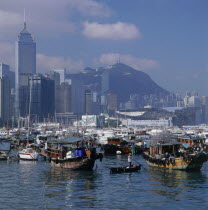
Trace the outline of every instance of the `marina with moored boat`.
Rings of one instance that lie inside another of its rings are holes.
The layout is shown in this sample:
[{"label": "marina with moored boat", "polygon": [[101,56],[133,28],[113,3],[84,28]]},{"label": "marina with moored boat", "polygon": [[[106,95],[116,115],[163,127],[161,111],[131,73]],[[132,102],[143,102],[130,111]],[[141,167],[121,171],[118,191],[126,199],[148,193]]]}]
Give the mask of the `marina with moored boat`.
[{"label": "marina with moored boat", "polygon": [[94,166],[95,160],[98,159],[102,158],[101,155],[96,153],[96,149],[97,148],[93,147],[94,143],[93,140],[86,140],[82,138],[76,137],[70,137],[72,138],[61,140],[55,141],[51,141],[47,142],[47,148],[43,149],[41,154],[48,158],[50,161],[53,167],[58,168],[62,168],[74,170],[91,170]]}]

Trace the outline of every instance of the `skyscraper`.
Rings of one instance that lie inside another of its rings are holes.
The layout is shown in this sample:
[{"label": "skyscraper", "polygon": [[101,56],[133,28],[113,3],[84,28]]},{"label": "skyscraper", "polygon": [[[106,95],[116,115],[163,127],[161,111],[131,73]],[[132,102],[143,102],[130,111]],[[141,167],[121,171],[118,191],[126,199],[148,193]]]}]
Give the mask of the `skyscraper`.
[{"label": "skyscraper", "polygon": [[8,65],[1,63],[0,64],[0,78],[2,78],[4,76],[8,76],[9,74],[10,69],[9,65]]},{"label": "skyscraper", "polygon": [[60,83],[61,85],[64,81],[65,83],[66,73],[66,69],[53,69],[51,70],[60,74]]},{"label": "skyscraper", "polygon": [[52,80],[54,80],[55,86],[55,112],[59,112],[57,110],[59,106],[59,100],[60,84],[60,74],[52,70],[53,71],[50,71],[47,75],[48,78]]},{"label": "skyscraper", "polygon": [[37,117],[42,121],[44,118],[53,117],[55,113],[55,84],[54,80],[52,80],[40,74],[36,74],[29,78],[29,84],[30,98],[31,96],[30,103],[30,113],[32,118]]},{"label": "skyscraper", "polygon": [[1,125],[7,122],[10,118],[11,117],[10,112],[10,81],[8,77],[6,76],[4,76],[0,78],[0,123]]},{"label": "skyscraper", "polygon": [[15,87],[15,83],[14,79],[15,81],[15,76],[13,71],[10,71],[10,66],[6,64],[2,63],[0,63],[0,78],[4,77],[2,76],[7,76],[9,78],[10,82],[10,88],[14,88]]},{"label": "skyscraper", "polygon": [[92,94],[91,90],[87,89],[86,91],[85,89],[85,114],[89,115],[93,113],[91,113],[92,109],[91,111],[92,107]]},{"label": "skyscraper", "polygon": [[34,74],[36,73],[36,44],[30,33],[27,31],[26,22],[24,22],[24,27],[23,29],[18,36],[15,47],[15,72],[16,92],[16,116],[21,115],[19,116],[23,116],[27,115],[26,106],[24,106],[28,104],[28,78]]},{"label": "skyscraper", "polygon": [[71,97],[72,105],[71,103],[72,107],[72,112],[79,115],[84,114],[85,114],[85,108],[84,110],[85,104],[84,96],[85,94],[83,81],[78,79],[72,79],[72,83],[70,84],[72,84],[71,89],[72,87],[72,99]]},{"label": "skyscraper", "polygon": [[70,85],[66,82],[65,82],[61,84],[58,92],[57,103],[56,112],[59,113],[67,113],[71,112],[71,95],[72,97],[71,89],[71,85]]}]

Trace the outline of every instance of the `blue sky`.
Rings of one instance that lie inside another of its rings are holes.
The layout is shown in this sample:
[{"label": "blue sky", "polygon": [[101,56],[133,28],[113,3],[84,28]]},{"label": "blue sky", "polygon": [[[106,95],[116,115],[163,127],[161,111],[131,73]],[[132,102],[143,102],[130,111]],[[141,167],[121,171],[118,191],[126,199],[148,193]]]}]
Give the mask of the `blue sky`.
[{"label": "blue sky", "polygon": [[12,0],[8,1],[4,0],[0,0],[0,27],[1,31],[0,40],[0,62],[9,63],[14,69],[14,42],[23,25],[23,8],[26,8],[26,17],[28,29],[35,37],[37,44],[37,71],[44,72],[52,68],[66,68],[70,71],[78,71],[87,66],[94,67],[106,66],[114,63],[120,58],[121,62],[128,64],[139,70],[146,72],[161,86],[168,90],[173,91],[185,92],[187,90],[194,90],[199,91],[201,95],[208,95],[207,81],[208,75],[207,53],[208,51],[208,26],[207,22],[208,16],[207,12],[208,4],[207,0],[96,0],[62,0],[58,1],[54,0],[38,0],[34,1],[30,0]]}]

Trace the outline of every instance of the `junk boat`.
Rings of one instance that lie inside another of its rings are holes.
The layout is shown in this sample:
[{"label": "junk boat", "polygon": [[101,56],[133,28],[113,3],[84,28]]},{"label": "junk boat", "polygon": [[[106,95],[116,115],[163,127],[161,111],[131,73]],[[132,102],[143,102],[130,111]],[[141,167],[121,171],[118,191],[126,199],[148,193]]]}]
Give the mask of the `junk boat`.
[{"label": "junk boat", "polygon": [[202,151],[192,151],[191,147],[190,149],[187,144],[183,144],[180,142],[174,142],[170,143],[159,143],[156,145],[150,147],[150,150],[143,153],[143,156],[146,161],[150,166],[169,169],[178,170],[191,170],[196,171],[200,170],[204,162],[208,161],[208,157],[206,153]]},{"label": "junk boat", "polygon": [[110,169],[110,173],[123,173],[136,172],[141,169],[141,166],[139,165],[134,165],[130,167],[111,167]]},{"label": "junk boat", "polygon": [[55,140],[47,142],[47,146],[46,146],[44,151],[42,151],[42,155],[46,156],[50,161],[53,167],[56,168],[61,168],[75,170],[81,170],[79,169],[88,170],[92,170],[94,166],[95,160],[98,159],[102,160],[102,155],[101,153],[97,154],[96,152],[96,148],[92,148],[93,144],[92,140],[86,140],[83,138],[75,137],[71,137],[71,138],[63,140]]}]

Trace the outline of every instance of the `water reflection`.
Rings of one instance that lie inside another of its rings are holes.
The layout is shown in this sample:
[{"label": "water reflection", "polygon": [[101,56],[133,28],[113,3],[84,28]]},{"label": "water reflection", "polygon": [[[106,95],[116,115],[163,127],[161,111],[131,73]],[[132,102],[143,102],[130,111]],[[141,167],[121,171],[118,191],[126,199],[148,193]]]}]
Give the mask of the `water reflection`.
[{"label": "water reflection", "polygon": [[147,166],[140,155],[133,158],[141,163],[148,170],[141,169],[141,171],[134,173],[110,174],[109,167],[116,166],[127,165],[127,156],[105,156],[102,163],[98,162],[97,170],[93,171],[72,171],[52,168],[48,162],[43,162],[39,161],[35,162],[25,161],[7,163],[6,161],[0,163],[2,169],[0,174],[1,194],[0,200],[2,209],[32,209],[30,207],[44,209],[64,209],[69,208],[76,209],[87,208],[125,209],[128,202],[128,209],[161,208],[164,206],[171,208],[195,208],[199,205],[205,208],[208,204],[208,200],[206,196],[208,189],[208,183],[207,181],[208,171],[205,167],[201,172],[193,172],[161,170],[156,168],[151,168]]},{"label": "water reflection", "polygon": [[[55,197],[59,199],[59,198],[64,197],[64,205],[68,207],[74,207],[79,204],[79,205],[87,207],[93,207],[93,203],[94,197],[92,197],[92,193],[96,190],[97,186],[95,181],[99,175],[95,173],[97,172],[91,171],[76,171],[57,169],[52,168],[47,172],[49,173],[45,173],[45,185],[47,189],[47,194],[46,192],[45,196],[50,199]],[[81,204],[80,200],[82,200]]]},{"label": "water reflection", "polygon": [[37,162],[35,161],[30,161],[20,160],[18,161],[19,165],[19,179],[20,183],[25,184],[27,184],[31,182],[31,178],[33,175],[35,167],[37,164]]},{"label": "water reflection", "polygon": [[175,170],[169,170],[154,168],[149,168],[148,170],[151,182],[152,188],[151,190],[153,194],[158,195],[172,199],[178,200],[182,199],[181,196],[182,193],[189,192],[191,188],[195,188],[199,185],[205,184],[207,179],[206,175],[201,172],[202,171],[196,172],[190,172]]}]

